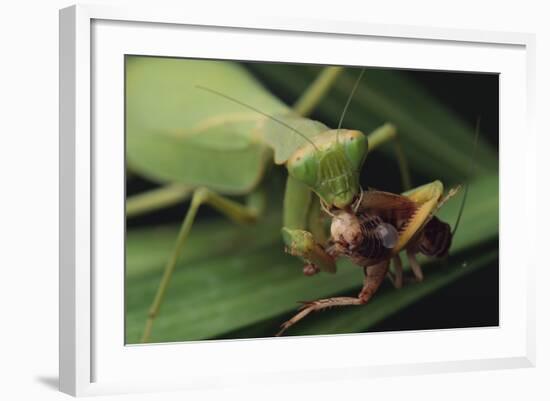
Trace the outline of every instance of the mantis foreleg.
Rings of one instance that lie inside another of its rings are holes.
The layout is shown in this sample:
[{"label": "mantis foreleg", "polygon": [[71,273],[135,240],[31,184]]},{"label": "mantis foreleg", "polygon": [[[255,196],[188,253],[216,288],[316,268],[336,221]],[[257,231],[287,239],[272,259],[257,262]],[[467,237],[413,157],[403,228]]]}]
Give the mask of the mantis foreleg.
[{"label": "mantis foreleg", "polygon": [[318,219],[313,218],[314,212],[319,210],[319,200],[306,185],[288,175],[285,193],[282,235],[289,253],[302,259],[305,263],[304,272],[307,275],[311,275],[321,271],[336,272],[336,267],[334,258],[327,253],[324,247],[325,237],[321,223]]},{"label": "mantis foreleg", "polygon": [[[336,266],[334,258],[325,248],[326,238],[322,224],[318,219],[312,218],[315,214],[314,208],[319,207],[319,201],[316,195],[312,193],[311,189],[301,182],[289,176],[287,182],[284,204],[284,224],[282,232],[287,249],[290,253],[301,258],[305,262],[304,274],[311,275],[321,271],[336,272]],[[403,152],[397,141],[397,130],[392,124],[385,124],[368,135],[369,151],[391,140],[396,141],[396,149],[404,187],[410,187],[410,177]]]},{"label": "mantis foreleg", "polygon": [[194,191],[189,208],[181,226],[173,251],[165,267],[163,275],[153,302],[149,310],[143,336],[140,342],[147,342],[150,337],[154,320],[158,314],[179,257],[187,239],[199,208],[203,204],[207,204],[214,208],[234,221],[240,223],[247,223],[254,222],[260,215],[263,211],[264,205],[263,193],[255,192],[249,195],[247,204],[243,205],[222,196],[212,191],[205,188],[199,188]]}]

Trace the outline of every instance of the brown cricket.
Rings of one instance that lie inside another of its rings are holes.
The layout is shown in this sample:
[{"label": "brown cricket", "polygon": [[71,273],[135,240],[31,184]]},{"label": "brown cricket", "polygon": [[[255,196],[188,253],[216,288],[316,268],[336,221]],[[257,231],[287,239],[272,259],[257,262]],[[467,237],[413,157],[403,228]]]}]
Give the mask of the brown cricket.
[{"label": "brown cricket", "polygon": [[[423,281],[422,269],[415,256],[419,253],[432,257],[441,258],[447,255],[452,242],[453,235],[450,225],[437,218],[435,214],[444,203],[458,192],[460,187],[453,188],[444,196],[441,181],[435,181],[407,192],[402,195],[374,190],[363,191],[358,199],[348,208],[328,211],[332,216],[330,232],[331,236],[325,247],[326,253],[335,260],[341,257],[347,257],[355,264],[363,268],[364,274],[363,286],[357,297],[336,297],[304,302],[296,315],[282,324],[278,336],[311,313],[336,306],[365,305],[377,291],[385,277],[389,276],[395,287],[400,288],[403,284],[403,268],[400,253],[405,252],[416,281]],[[316,274],[320,270],[310,262],[304,268],[304,274],[309,275]],[[390,272],[389,267],[392,260],[394,265],[394,273]]]}]

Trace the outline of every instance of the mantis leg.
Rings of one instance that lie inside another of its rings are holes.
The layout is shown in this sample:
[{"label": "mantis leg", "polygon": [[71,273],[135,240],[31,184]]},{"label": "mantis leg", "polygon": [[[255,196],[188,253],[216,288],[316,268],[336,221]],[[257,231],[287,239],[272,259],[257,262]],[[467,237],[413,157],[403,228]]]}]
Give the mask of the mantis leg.
[{"label": "mantis leg", "polygon": [[375,265],[369,266],[365,268],[365,277],[362,289],[356,298],[352,297],[336,297],[317,300],[318,301],[305,302],[298,313],[290,319],[281,325],[281,329],[275,336],[280,336],[289,328],[313,312],[319,311],[333,307],[342,306],[359,305],[363,305],[367,303],[377,291],[388,271],[389,261],[386,260]]},{"label": "mantis leg", "polygon": [[126,217],[129,218],[141,215],[165,207],[175,205],[189,198],[193,192],[193,189],[178,183],[165,185],[166,186],[133,196],[127,198],[126,205]]},{"label": "mantis leg", "polygon": [[288,175],[284,203],[284,220],[281,232],[288,251],[292,255],[297,256],[305,262],[304,274],[313,275],[320,271],[325,271],[333,273],[336,271],[336,265],[333,257],[326,252],[324,245],[326,238],[323,232],[322,224],[319,220],[319,201],[307,186]]},{"label": "mantis leg", "polygon": [[393,139],[394,149],[399,167],[402,183],[404,190],[409,190],[412,186],[410,173],[407,161],[402,147],[399,140],[396,128],[393,124],[387,123],[378,128],[367,136],[369,147],[369,152],[375,149],[379,146]]},{"label": "mantis leg", "polygon": [[250,223],[255,221],[259,217],[263,210],[264,202],[263,194],[259,192],[252,193],[248,198],[247,204],[243,205],[219,195],[205,188],[199,188],[194,191],[189,208],[181,226],[172,254],[165,267],[163,275],[153,302],[149,310],[143,336],[140,342],[147,342],[151,334],[153,323],[158,313],[179,257],[187,239],[199,208],[203,204],[207,204],[214,208],[234,221],[240,223]]},{"label": "mantis leg", "polygon": [[294,111],[301,116],[309,116],[317,104],[321,101],[336,79],[344,70],[342,67],[337,67],[333,66],[331,67],[325,67],[310,86],[306,90],[293,106]]}]

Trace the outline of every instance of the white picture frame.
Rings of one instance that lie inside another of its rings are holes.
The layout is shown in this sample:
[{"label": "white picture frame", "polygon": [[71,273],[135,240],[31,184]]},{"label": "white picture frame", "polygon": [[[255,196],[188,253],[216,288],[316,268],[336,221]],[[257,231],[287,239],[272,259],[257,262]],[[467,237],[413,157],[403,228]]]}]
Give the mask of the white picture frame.
[{"label": "white picture frame", "polygon": [[[534,163],[535,137],[531,127],[534,95],[534,34],[492,32],[320,21],[259,18],[255,16],[218,17],[150,8],[118,8],[78,5],[60,11],[60,390],[73,395],[86,395],[201,388],[245,384],[251,380],[257,383],[281,384],[295,381],[503,368],[533,366],[535,360],[533,259],[520,258],[515,249],[531,249],[533,245],[509,228],[526,226],[535,233],[536,212],[517,183],[527,187],[535,185]],[[123,202],[124,150],[122,121],[121,84],[123,55],[127,53],[274,61],[302,61],[306,62],[496,72],[501,74],[500,196],[501,324],[498,328],[397,333],[381,333],[369,337],[369,344],[360,336],[334,336],[175,344],[126,347],[121,333],[123,310],[121,306],[123,271]],[[363,52],[352,54],[343,46],[335,47],[328,42],[337,36],[340,43],[371,45],[378,57],[369,61]],[[370,346],[369,363],[356,355],[344,356],[346,347],[356,350]],[[409,346],[391,354],[378,352],[398,336],[398,342]],[[200,46],[181,47],[181,42],[173,38],[191,35]],[[524,132],[522,148],[513,145],[511,139],[512,132]],[[240,46],[215,46],[222,34]],[[254,49],[255,34],[272,45]],[[292,366],[278,356],[289,352],[297,357]],[[508,274],[514,264],[526,266],[513,277]],[[376,51],[382,45],[399,51]],[[321,358],[314,352],[322,346],[324,351]],[[427,351],[420,353],[426,344],[432,344]],[[221,362],[212,366],[213,357]],[[97,132],[114,133],[108,137]],[[101,297],[94,296],[100,289]]]}]

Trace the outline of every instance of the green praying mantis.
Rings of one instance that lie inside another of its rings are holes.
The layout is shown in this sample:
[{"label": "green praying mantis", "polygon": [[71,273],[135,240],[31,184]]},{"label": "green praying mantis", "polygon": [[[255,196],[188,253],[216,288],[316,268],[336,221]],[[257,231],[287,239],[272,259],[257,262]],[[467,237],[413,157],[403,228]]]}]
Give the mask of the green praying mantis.
[{"label": "green praying mantis", "polygon": [[[181,59],[132,57],[127,60],[126,93],[127,161],[132,170],[155,181],[168,183],[165,187],[139,197],[126,207],[129,214],[170,204],[190,196],[191,200],[146,319],[142,342],[148,341],[181,252],[185,252],[185,245],[200,206],[208,205],[237,223],[251,223],[261,218],[265,203],[262,181],[270,164],[284,165],[288,173],[284,197],[282,236],[288,251],[303,260],[305,275],[336,271],[335,257],[343,255],[357,259],[358,255],[338,248],[339,244],[331,243],[322,216],[331,216],[334,224],[346,220],[338,214],[344,212],[353,217],[374,206],[372,194],[360,188],[359,175],[368,153],[388,142],[394,143],[404,188],[410,188],[410,181],[406,161],[398,141],[396,128],[388,122],[365,136],[361,131],[342,129],[344,117],[361,77],[357,81],[345,104],[337,129],[332,129],[307,117],[342,71],[342,67],[326,67],[294,105],[289,107],[272,95],[247,71],[236,63]],[[398,196],[402,205],[418,205],[406,220],[394,224],[404,226],[394,233],[391,228],[377,238],[390,243],[379,259],[373,258],[372,276],[385,277],[390,259],[400,266],[399,252],[406,249],[416,278],[421,279],[422,273],[409,244],[418,242],[418,235],[434,217],[435,212],[456,190],[444,197],[442,183],[436,181]],[[279,334],[311,312],[329,307],[361,304],[369,300],[361,295],[356,298],[332,298],[307,304],[298,315],[284,323]],[[377,191],[378,195],[393,205],[392,195]],[[246,202],[240,203],[226,196],[243,195]],[[399,274],[393,279],[400,285],[402,278]],[[239,99],[229,96],[238,89]],[[191,90],[194,96],[181,96]]]}]

